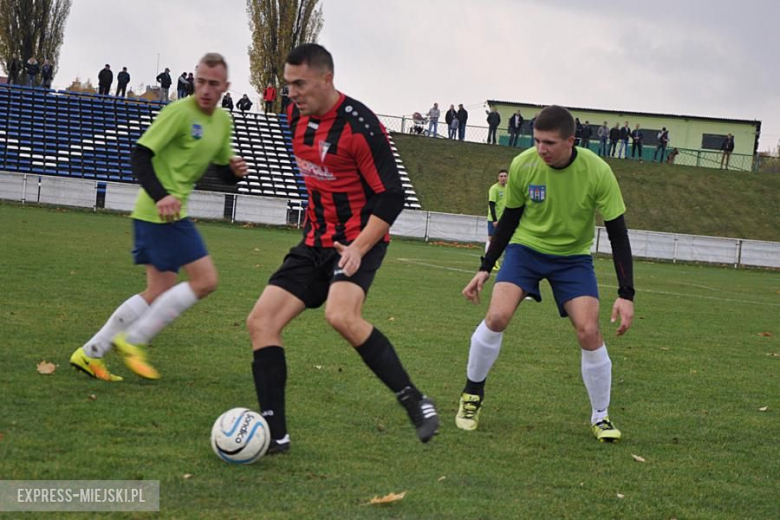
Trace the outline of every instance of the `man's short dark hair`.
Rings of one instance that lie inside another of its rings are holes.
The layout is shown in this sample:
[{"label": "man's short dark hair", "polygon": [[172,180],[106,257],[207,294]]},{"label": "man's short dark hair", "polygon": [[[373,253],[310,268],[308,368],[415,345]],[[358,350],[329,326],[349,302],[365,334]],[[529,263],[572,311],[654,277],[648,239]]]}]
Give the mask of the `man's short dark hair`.
[{"label": "man's short dark hair", "polygon": [[499,170],[499,174],[503,173],[507,173],[508,175],[508,170],[503,168]]},{"label": "man's short dark hair", "polygon": [[[224,67],[227,72],[228,68],[227,64],[224,58],[221,54],[214,52],[209,52],[202,57],[199,62],[205,64],[207,67],[212,68],[220,65]],[[186,74],[186,71],[181,74]]]},{"label": "man's short dark hair", "polygon": [[575,135],[576,127],[573,117],[569,111],[561,106],[553,105],[542,110],[537,117],[535,122],[534,129],[542,131],[558,131],[561,137],[566,139]]},{"label": "man's short dark hair", "polygon": [[305,43],[291,50],[286,59],[286,63],[293,65],[307,65],[311,68],[328,71],[329,72],[334,72],[334,65],[332,56],[322,45],[311,43]]}]

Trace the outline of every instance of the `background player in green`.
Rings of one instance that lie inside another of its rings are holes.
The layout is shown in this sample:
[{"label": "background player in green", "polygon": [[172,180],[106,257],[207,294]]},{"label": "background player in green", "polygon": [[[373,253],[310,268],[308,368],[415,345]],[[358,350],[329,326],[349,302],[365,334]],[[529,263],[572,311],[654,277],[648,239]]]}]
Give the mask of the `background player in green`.
[{"label": "background player in green", "polygon": [[[133,254],[135,263],[146,266],[147,288],[120,305],[102,328],[85,345],[74,352],[70,360],[72,365],[93,377],[108,381],[119,381],[121,377],[111,374],[101,358],[115,345],[128,367],[139,376],[156,380],[160,375],[146,360],[144,346],[165,327],[191,306],[215,290],[217,285],[217,271],[194,224],[187,217],[187,201],[196,181],[204,174],[210,164],[214,164],[219,175],[224,181],[235,183],[247,173],[247,167],[242,158],[233,156],[231,145],[232,120],[229,114],[216,106],[229,85],[227,78],[227,65],[221,55],[209,52],[199,61],[195,83],[195,95],[167,105],[138,141],[131,158],[133,171],[142,186],[132,213],[135,244]],[[176,285],[178,269],[183,268],[190,280]]]},{"label": "background player in green", "polygon": [[552,106],[542,111],[536,120],[534,131],[535,148],[527,150],[514,159],[510,168],[505,208],[488,251],[478,272],[463,290],[463,295],[475,303],[497,259],[506,248],[504,263],[498,274],[487,314],[472,336],[467,369],[467,382],[461,397],[456,423],[461,430],[477,429],[487,375],[500,352],[503,333],[526,294],[540,302],[539,281],[545,278],[549,280],[561,317],[568,316],[575,329],[580,346],[582,375],[592,406],[591,424],[593,433],[599,441],[618,441],[622,434],[607,417],[611,390],[611,362],[598,325],[599,305],[597,284],[590,251],[595,227],[595,210],[599,211],[604,218],[612,248],[619,285],[618,296],[612,308],[612,320],[622,319],[616,334],[622,335],[630,328],[633,317],[633,280],[631,250],[624,218],[625,208],[616,178],[607,164],[590,151],[574,147],[575,122],[570,113],[562,107]]},{"label": "background player in green", "polygon": [[508,174],[507,170],[501,169],[498,175],[498,182],[494,184],[489,188],[487,224],[488,232],[488,236],[485,248],[485,252],[487,252],[498,221],[503,213],[505,202],[505,187],[507,182]]}]

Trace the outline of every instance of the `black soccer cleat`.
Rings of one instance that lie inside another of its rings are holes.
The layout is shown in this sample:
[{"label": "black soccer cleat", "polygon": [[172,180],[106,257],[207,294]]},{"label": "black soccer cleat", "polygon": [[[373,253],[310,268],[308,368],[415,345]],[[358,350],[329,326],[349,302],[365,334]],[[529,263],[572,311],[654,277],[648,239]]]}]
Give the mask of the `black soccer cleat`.
[{"label": "black soccer cleat", "polygon": [[439,422],[439,418],[433,401],[426,396],[421,394],[416,388],[409,386],[397,394],[398,401],[406,410],[412,423],[416,429],[418,438],[424,443],[427,443],[434,435],[438,433]]},{"label": "black soccer cleat", "polygon": [[265,455],[272,455],[285,453],[289,451],[291,446],[289,434],[280,439],[271,439],[267,450]]}]

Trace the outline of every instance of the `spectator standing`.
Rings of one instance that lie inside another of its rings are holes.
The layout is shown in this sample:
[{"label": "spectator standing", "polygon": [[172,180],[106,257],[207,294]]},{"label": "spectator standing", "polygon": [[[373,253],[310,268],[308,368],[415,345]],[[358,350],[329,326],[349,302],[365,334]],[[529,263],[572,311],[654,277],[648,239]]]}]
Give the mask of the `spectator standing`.
[{"label": "spectator standing", "polygon": [[509,147],[516,147],[519,143],[519,138],[521,134],[522,130],[522,126],[524,121],[519,109],[510,118],[508,126],[509,138]]},{"label": "spectator standing", "polygon": [[631,132],[628,120],[626,121],[624,126],[620,130],[620,145],[618,153],[618,158],[628,158],[628,143]]},{"label": "spectator standing", "polygon": [[448,131],[448,139],[455,139],[457,135],[457,127],[453,128],[453,120],[456,120],[457,113],[452,103],[449,108],[445,114],[445,121]]},{"label": "spectator standing", "polygon": [[440,116],[440,110],[437,103],[435,102],[428,112],[427,115],[429,123],[428,134],[429,136],[438,137],[438,123]]},{"label": "spectator standing", "polygon": [[582,127],[581,134],[581,147],[584,148],[589,149],[590,145],[590,140],[592,136],[592,127],[587,119]]},{"label": "spectator standing", "polygon": [[110,88],[113,81],[114,77],[109,64],[106,64],[104,68],[98,73],[99,94],[108,95],[110,94]]},{"label": "spectator standing", "polygon": [[156,78],[156,82],[160,83],[161,91],[160,101],[168,103],[169,97],[168,91],[172,83],[172,81],[169,68],[165,68],[164,72],[160,73]]},{"label": "spectator standing", "polygon": [[500,125],[501,119],[500,115],[494,106],[490,111],[486,111],[487,113],[487,118],[486,118],[489,128],[488,136],[487,141],[488,144],[497,144],[497,139],[496,135],[498,126]]},{"label": "spectator standing", "polygon": [[657,139],[658,143],[654,155],[653,162],[655,162],[657,158],[659,151],[660,153],[660,159],[658,162],[664,162],[664,156],[669,140],[669,132],[664,126],[661,131],[657,135]]},{"label": "spectator standing", "polygon": [[735,145],[734,139],[733,135],[729,133],[721,146],[722,154],[720,168],[723,169],[725,164],[725,169],[729,170],[730,157],[734,149]]},{"label": "spectator standing", "polygon": [[226,92],[222,100],[222,105],[221,103],[222,108],[227,110],[231,113],[232,113],[234,106],[234,104],[231,96],[229,92]]},{"label": "spectator standing", "polygon": [[465,137],[466,128],[468,117],[468,113],[461,103],[459,104],[459,108],[456,116],[459,122],[458,127],[458,139],[462,141]]},{"label": "spectator standing", "polygon": [[177,99],[182,99],[187,97],[187,92],[188,88],[187,83],[187,72],[183,72],[178,78],[177,83]]},{"label": "spectator standing", "polygon": [[247,94],[244,94],[242,98],[237,102],[236,107],[243,113],[250,110],[253,104],[251,100],[249,99]]},{"label": "spectator standing", "polygon": [[127,86],[130,81],[130,76],[127,71],[127,67],[123,67],[121,71],[117,75],[117,89],[115,95],[120,98],[120,92],[122,97],[126,97],[126,92]]},{"label": "spectator standing", "polygon": [[8,65],[8,73],[7,84],[19,84],[19,74],[22,69],[22,63],[17,55],[13,55]]},{"label": "spectator standing", "polygon": [[616,123],[614,127],[610,129],[609,135],[610,141],[610,156],[615,157],[616,152],[618,143],[620,140],[620,132],[619,123]]},{"label": "spectator standing", "polygon": [[276,90],[270,82],[268,84],[263,94],[264,108],[264,113],[268,115],[269,111],[273,113],[273,105],[275,101],[277,94]]},{"label": "spectator standing", "polygon": [[26,71],[28,78],[28,86],[33,87],[35,86],[37,76],[40,71],[40,67],[35,57],[30,57],[25,66]]},{"label": "spectator standing", "polygon": [[608,147],[609,129],[606,121],[604,121],[603,125],[599,127],[597,134],[599,138],[599,143],[598,155],[601,157],[606,157],[608,154]]},{"label": "spectator standing", "polygon": [[637,150],[640,163],[642,160],[643,149],[642,147],[643,137],[644,137],[639,124],[636,124],[634,131],[631,133],[632,143],[632,152],[631,156],[633,160],[637,155]]},{"label": "spectator standing", "polygon": [[575,118],[575,137],[574,146],[580,146],[581,139],[582,133],[582,125],[579,119],[580,118]]},{"label": "spectator standing", "polygon": [[187,77],[187,86],[186,93],[188,97],[193,95],[194,93],[195,80],[192,72],[190,72]]},{"label": "spectator standing", "polygon": [[281,106],[280,113],[286,113],[287,108],[290,104],[289,91],[289,87],[285,84],[281,89],[280,93],[281,97]]},{"label": "spectator standing", "polygon": [[454,140],[458,138],[459,132],[460,122],[457,117],[453,117],[448,127],[449,131],[449,138]]},{"label": "spectator standing", "polygon": [[51,88],[53,77],[53,67],[48,60],[44,60],[44,63],[41,69],[41,73],[42,87],[47,89]]}]

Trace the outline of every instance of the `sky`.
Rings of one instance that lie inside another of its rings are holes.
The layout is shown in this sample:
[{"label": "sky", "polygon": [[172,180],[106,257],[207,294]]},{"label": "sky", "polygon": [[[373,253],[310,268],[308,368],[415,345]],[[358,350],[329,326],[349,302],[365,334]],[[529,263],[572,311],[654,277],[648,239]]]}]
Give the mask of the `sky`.
[{"label": "sky", "polygon": [[[655,0],[642,2],[602,0],[322,0],[324,24],[319,40],[334,56],[336,87],[381,114],[398,116],[427,111],[435,101],[443,108],[461,103],[471,110],[480,110],[487,99],[588,108],[719,117],[763,121],[759,150],[775,150],[780,140],[780,70],[777,53],[780,48],[780,0]],[[75,78],[96,80],[99,70],[108,62],[116,72],[127,65],[132,85],[153,84],[157,71],[169,66],[174,77],[193,70],[200,56],[209,51],[222,52],[230,65],[231,92],[259,97],[250,84],[247,51],[251,40],[245,0],[73,0],[54,86],[64,88]]]}]

